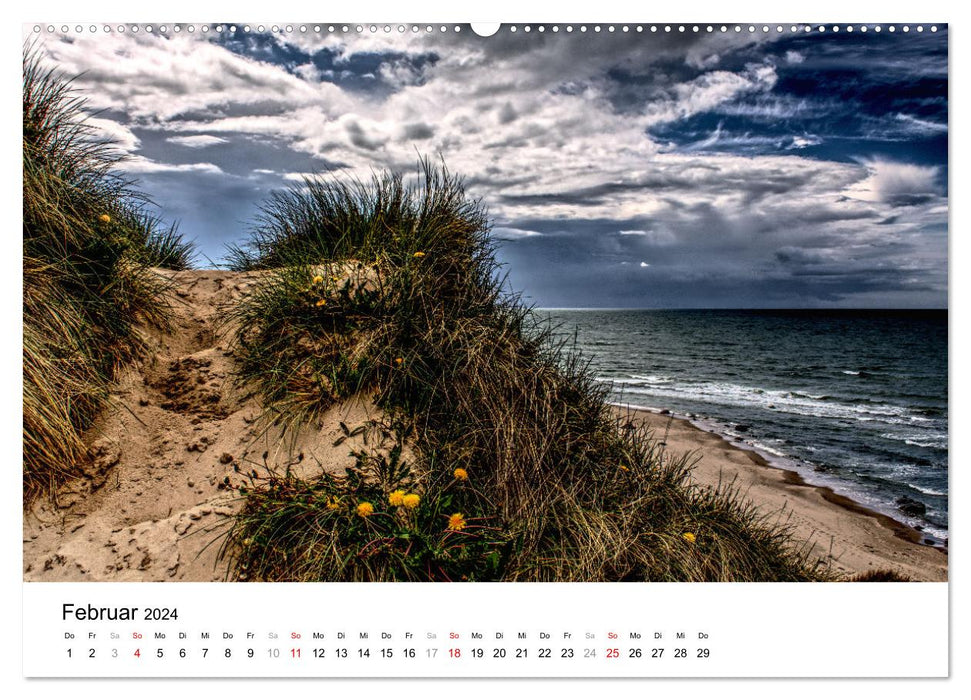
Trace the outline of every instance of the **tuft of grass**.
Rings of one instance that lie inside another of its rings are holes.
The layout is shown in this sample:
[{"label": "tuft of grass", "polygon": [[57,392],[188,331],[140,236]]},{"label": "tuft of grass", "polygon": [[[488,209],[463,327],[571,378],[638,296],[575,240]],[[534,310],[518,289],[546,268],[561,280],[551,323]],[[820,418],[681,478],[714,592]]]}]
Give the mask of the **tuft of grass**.
[{"label": "tuft of grass", "polygon": [[194,243],[184,238],[175,223],[167,224],[159,217],[142,209],[132,212],[125,212],[133,218],[126,223],[125,234],[130,242],[130,253],[141,264],[148,267],[177,271],[193,269],[196,259],[196,251]]},{"label": "tuft of grass", "polygon": [[[306,481],[288,476],[246,486],[244,505],[223,546],[237,576],[252,580],[352,580],[705,581],[794,581],[826,578],[784,526],[767,521],[730,486],[711,490],[691,485],[688,459],[670,459],[648,433],[615,416],[583,357],[562,343],[504,286],[482,205],[466,196],[461,179],[423,160],[413,184],[398,174],[375,175],[369,182],[312,179],[269,200],[247,243],[232,252],[234,268],[269,270],[258,287],[234,311],[239,379],[263,401],[267,419],[291,428],[314,422],[331,404],[355,394],[369,394],[408,437],[415,463],[395,479],[360,465],[345,476]],[[387,500],[400,490],[422,493],[420,509],[406,517]],[[444,515],[453,510],[482,524],[483,531],[449,530]],[[376,513],[362,518],[351,506],[366,500]],[[328,510],[333,498],[348,505]]]},{"label": "tuft of grass", "polygon": [[853,576],[849,578],[850,582],[909,582],[911,579],[891,569],[871,569]]},{"label": "tuft of grass", "polygon": [[466,199],[462,182],[444,168],[436,168],[423,160],[417,186],[407,186],[401,173],[389,172],[374,176],[368,181],[305,177],[301,187],[274,193],[262,209],[248,239],[243,245],[230,247],[227,259],[232,270],[274,269],[294,264],[354,259],[364,261],[378,260],[397,267],[405,265],[415,253],[438,254],[438,260],[453,259],[457,261],[473,254],[485,243],[487,224],[485,214],[476,203]]},{"label": "tuft of grass", "polygon": [[[222,555],[236,538],[241,545],[235,564],[237,578],[244,580],[379,581],[427,581],[492,580],[500,576],[512,543],[493,507],[482,508],[488,501],[472,484],[439,470],[421,474],[403,455],[403,446],[411,431],[405,422],[397,419],[387,426],[367,425],[367,435],[384,434],[380,447],[391,437],[391,448],[354,451],[356,465],[340,477],[327,474],[310,483],[287,474],[274,476],[261,484],[251,473],[249,486],[238,486],[239,491],[248,498],[237,519],[235,538],[224,539]],[[353,431],[343,425],[347,437],[366,426]]]},{"label": "tuft of grass", "polygon": [[108,384],[119,366],[146,351],[138,328],[142,323],[164,327],[168,306],[167,281],[151,268],[183,269],[192,263],[192,246],[183,242],[174,227],[166,228],[147,211],[148,202],[115,168],[120,158],[112,146],[85,122],[85,102],[66,79],[43,67],[39,54],[28,45],[23,56],[23,304],[24,498],[29,499],[71,474],[86,452],[82,435],[106,401]]}]

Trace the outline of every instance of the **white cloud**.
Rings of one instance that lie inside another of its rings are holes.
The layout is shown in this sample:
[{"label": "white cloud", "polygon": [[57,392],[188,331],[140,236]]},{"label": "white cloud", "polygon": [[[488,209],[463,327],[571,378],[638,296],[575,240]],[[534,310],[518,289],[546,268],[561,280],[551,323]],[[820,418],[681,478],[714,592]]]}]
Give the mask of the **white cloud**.
[{"label": "white cloud", "polygon": [[106,139],[110,141],[112,146],[122,152],[129,153],[136,151],[140,147],[141,142],[128,127],[110,119],[98,117],[88,117],[84,119],[85,124],[95,130],[92,135],[96,139]]},{"label": "white cloud", "polygon": [[222,170],[217,166],[211,163],[171,164],[154,161],[136,154],[125,159],[118,164],[118,169],[132,173],[159,173],[192,172],[211,174],[223,174]]},{"label": "white cloud", "polygon": [[906,130],[919,135],[926,136],[930,136],[947,133],[948,127],[947,123],[941,123],[920,119],[911,115],[899,113],[894,117]]},{"label": "white cloud", "polygon": [[166,138],[167,142],[191,148],[204,148],[210,146],[224,143],[228,143],[228,140],[223,138],[204,134],[179,136]]},{"label": "white cloud", "polygon": [[886,203],[892,206],[902,206],[928,203],[937,198],[941,192],[938,183],[939,167],[927,166],[883,160],[860,160],[867,169],[868,177],[854,184],[848,191],[849,196],[865,201]]},{"label": "white cloud", "polygon": [[[353,51],[395,50],[395,58],[374,69],[397,90],[381,99],[310,78],[318,74],[302,66],[294,76],[280,66],[244,58],[202,38],[172,37],[164,41],[151,37],[114,34],[54,43],[49,50],[67,72],[84,73],[80,80],[96,88],[100,106],[124,111],[144,129],[164,130],[173,143],[202,148],[235,133],[277,140],[300,152],[345,165],[343,172],[363,178],[381,167],[412,168],[417,159],[416,138],[422,153],[442,156],[452,169],[473,181],[472,193],[487,198],[500,220],[528,217],[560,218],[633,217],[655,214],[670,206],[669,198],[683,186],[689,202],[696,187],[715,180],[722,169],[751,171],[754,177],[766,176],[762,162],[719,157],[710,165],[666,153],[645,133],[650,126],[710,109],[743,94],[769,90],[776,80],[775,69],[769,64],[750,64],[740,71],[709,71],[693,80],[675,85],[649,103],[641,115],[618,114],[610,105],[600,83],[591,77],[618,59],[615,47],[599,44],[577,65],[569,41],[536,42],[527,50],[488,54],[479,43],[444,37],[399,36],[393,31],[390,36],[359,38],[278,36],[274,40],[317,50],[329,45],[347,67]],[[629,41],[628,60],[643,68],[671,53],[661,43],[651,51],[632,38],[612,37],[611,44]],[[698,48],[696,63],[718,54],[729,39],[715,37],[709,48]],[[569,194],[598,189],[605,182],[616,182],[616,191],[582,200]],[[440,60],[419,67],[408,59],[437,48]],[[581,82],[576,92],[558,90],[566,76]],[[521,199],[498,203],[505,194],[515,194]],[[303,173],[286,173],[286,180],[299,180]]]},{"label": "white cloud", "polygon": [[822,139],[816,136],[810,135],[805,135],[792,137],[790,145],[786,149],[799,149],[822,144]]},{"label": "white cloud", "polygon": [[275,66],[237,55],[214,43],[187,35],[171,36],[164,40],[150,35],[111,32],[106,35],[72,37],[73,41],[51,41],[44,44],[45,53],[66,75],[77,75],[76,85],[90,88],[84,92],[91,107],[124,111],[137,123],[160,124],[186,113],[206,112],[215,117],[226,106],[273,102],[290,105],[327,101],[336,108],[346,103],[341,90],[328,83],[311,84]]},{"label": "white cloud", "polygon": [[381,64],[379,70],[379,74],[385,82],[398,88],[405,86],[415,85],[420,83],[423,77],[424,70],[409,61],[403,60],[396,60],[390,62]]},{"label": "white cloud", "polygon": [[495,227],[492,230],[492,237],[501,240],[517,240],[525,238],[534,237],[544,235],[537,231],[506,227]]},{"label": "white cloud", "polygon": [[644,268],[650,267],[650,264],[644,261],[641,261],[639,265],[639,267]]},{"label": "white cloud", "polygon": [[768,64],[749,64],[743,72],[737,73],[729,71],[709,71],[688,82],[675,85],[666,100],[660,100],[648,105],[648,120],[651,125],[685,118],[701,112],[708,111],[745,93],[769,91],[775,84],[777,80],[775,68]]},{"label": "white cloud", "polygon": [[[476,193],[487,197],[505,191],[500,183],[516,182],[515,193],[525,195],[575,191],[596,186],[606,178],[630,183],[633,173],[664,169],[658,145],[644,132],[653,124],[703,111],[743,93],[769,89],[776,79],[772,66],[754,63],[738,73],[717,70],[675,87],[649,104],[642,116],[621,115],[612,110],[597,81],[587,81],[575,95],[556,90],[566,76],[581,80],[617,60],[616,50],[593,50],[582,65],[575,63],[569,41],[538,42],[531,50],[489,55],[476,43],[439,38],[391,34],[351,40],[337,35],[305,37],[290,35],[275,40],[316,50],[330,45],[349,66],[352,51],[395,49],[398,57],[375,70],[398,90],[382,101],[310,78],[312,71],[301,66],[293,76],[282,67],[245,58],[203,39],[180,36],[163,41],[150,37],[115,34],[55,43],[49,50],[67,72],[85,73],[80,80],[96,87],[100,106],[127,112],[143,128],[186,133],[168,137],[178,144],[203,147],[231,132],[280,139],[295,150],[348,166],[346,171],[365,178],[374,168],[414,166],[416,138],[423,153],[443,156],[451,168],[477,182]],[[523,204],[506,207],[510,215],[598,216],[612,208],[610,198],[594,204],[547,207]],[[646,67],[669,53],[662,45],[648,52],[640,42],[613,36],[612,41],[629,41],[630,60]],[[650,195],[640,204],[617,202],[626,212],[647,213],[659,203]],[[439,61],[419,68],[405,57],[426,53],[439,47]],[[698,61],[719,52],[724,39],[713,38],[713,48],[703,50]]]}]

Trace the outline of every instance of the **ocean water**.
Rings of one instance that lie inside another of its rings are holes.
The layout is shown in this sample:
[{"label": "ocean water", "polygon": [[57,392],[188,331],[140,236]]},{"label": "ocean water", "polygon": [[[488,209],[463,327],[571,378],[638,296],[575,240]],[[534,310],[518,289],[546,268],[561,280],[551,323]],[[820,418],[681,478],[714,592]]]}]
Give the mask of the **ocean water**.
[{"label": "ocean water", "polygon": [[612,402],[647,408],[666,408],[761,454],[777,465],[798,471],[809,482],[823,485],[924,531],[927,538],[939,543],[948,537],[948,456],[947,311],[603,310],[538,310],[556,325],[556,334],[576,339],[577,347],[589,361],[597,379],[609,386]]}]

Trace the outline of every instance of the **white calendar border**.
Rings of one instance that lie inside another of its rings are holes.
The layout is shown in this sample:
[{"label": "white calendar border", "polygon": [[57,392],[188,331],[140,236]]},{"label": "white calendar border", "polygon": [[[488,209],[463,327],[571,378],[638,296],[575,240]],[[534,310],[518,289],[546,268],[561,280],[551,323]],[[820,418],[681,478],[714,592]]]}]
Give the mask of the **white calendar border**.
[{"label": "white calendar border", "polygon": [[[210,21],[215,17],[246,17],[271,13],[296,19],[319,15],[333,21],[335,15],[351,19],[443,21],[637,21],[659,22],[757,20],[788,22],[814,21],[839,22],[925,20],[950,23],[951,83],[962,87],[951,91],[950,115],[966,115],[970,87],[964,77],[971,69],[964,19],[956,15],[951,4],[926,0],[919,3],[892,1],[864,9],[842,0],[815,0],[804,8],[769,2],[701,3],[650,6],[615,0],[601,0],[582,7],[545,6],[514,0],[493,0],[473,6],[438,0],[407,5],[389,0],[350,4],[346,9],[310,6],[289,0],[266,3],[202,3],[176,0],[154,8],[119,2],[77,4],[58,0],[42,5],[22,4],[16,9],[17,19],[7,19],[7,108],[4,114],[7,138],[3,141],[12,182],[19,176],[19,145],[14,139],[13,86],[19,83],[20,24],[37,19],[36,12],[66,20],[109,17],[126,21]],[[312,681],[285,681],[222,680],[146,684],[138,681],[85,681],[85,692],[137,693],[140,698],[167,698],[186,691],[233,693],[239,698],[265,696],[271,691],[302,692],[316,688],[331,693],[426,695],[429,691],[461,698],[488,697],[514,689],[534,693],[540,686],[530,681],[472,684],[449,680],[432,683],[379,681],[329,681],[325,687],[311,686]],[[904,682],[879,680],[800,683],[773,681],[731,681],[729,690],[755,697],[776,697],[815,698],[821,693],[876,693],[882,698],[911,698],[926,691],[938,695],[953,695],[957,683]],[[654,681],[647,688],[636,681],[543,681],[542,692],[579,689],[583,693],[606,689],[615,693],[658,692],[679,697],[706,697],[723,690],[719,681]],[[954,269],[969,263],[967,243],[957,234],[969,220],[955,194],[967,182],[968,148],[960,130],[951,130],[950,170],[952,177],[950,257]],[[5,261],[3,319],[5,328],[17,328],[20,322],[17,243],[8,236],[3,240]],[[964,644],[967,619],[962,598],[952,593],[965,570],[952,545],[950,563],[952,616],[951,658],[962,658],[968,651]],[[950,357],[966,356],[968,313],[955,304],[968,304],[969,294],[960,274],[949,280],[951,318],[955,326]],[[4,601],[18,601],[22,575],[20,543],[11,536],[4,539],[4,561],[9,562],[4,581]],[[951,401],[951,464],[965,463],[967,411],[962,401]],[[19,475],[7,464],[7,507],[2,510],[9,532],[20,530]],[[2,403],[7,444],[19,442],[20,406],[15,392],[9,392]],[[2,646],[5,677],[16,681],[19,676],[19,638],[8,627]],[[72,682],[29,683],[20,678],[15,688],[31,697],[60,695],[72,691]],[[967,371],[954,363],[950,386],[953,397],[968,396]],[[1,348],[9,369],[20,361],[14,334],[7,333]],[[15,188],[7,187],[1,195],[9,219],[22,208]],[[950,473],[951,493],[964,493],[965,477],[953,468]],[[961,512],[951,507],[951,530],[960,546]],[[960,666],[952,666],[952,678],[962,677]]]}]

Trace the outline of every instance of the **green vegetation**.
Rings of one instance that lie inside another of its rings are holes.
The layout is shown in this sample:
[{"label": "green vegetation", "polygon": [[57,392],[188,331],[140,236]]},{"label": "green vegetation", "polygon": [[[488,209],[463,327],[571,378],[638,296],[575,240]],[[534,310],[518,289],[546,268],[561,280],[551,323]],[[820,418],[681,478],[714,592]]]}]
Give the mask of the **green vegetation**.
[{"label": "green vegetation", "polygon": [[185,269],[191,265],[192,245],[183,241],[174,227],[166,228],[147,210],[147,200],[113,169],[119,160],[112,147],[84,122],[84,102],[65,79],[42,67],[38,55],[26,48],[23,67],[23,319],[24,495],[28,500],[72,472],[85,450],[81,434],[91,423],[107,397],[107,387],[117,367],[142,353],[145,345],[136,327],[142,322],[163,327],[167,306],[165,280],[150,268]]},{"label": "green vegetation", "polygon": [[239,270],[268,270],[259,287],[239,304],[234,317],[240,381],[256,392],[265,406],[267,420],[291,428],[313,423],[330,405],[355,395],[369,396],[385,411],[386,423],[362,428],[376,435],[346,474],[308,481],[286,474],[240,487],[246,500],[223,548],[239,578],[251,580],[739,580],[775,581],[824,579],[784,528],[769,524],[732,489],[710,490],[690,485],[686,459],[673,460],[644,431],[617,417],[581,357],[562,345],[503,285],[483,209],[467,197],[460,179],[424,162],[414,186],[395,173],[375,177],[369,182],[308,179],[304,185],[270,199],[247,243],[231,252],[232,266]]}]

